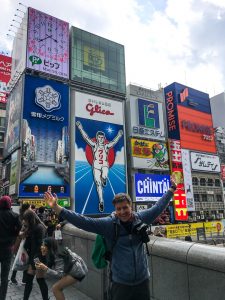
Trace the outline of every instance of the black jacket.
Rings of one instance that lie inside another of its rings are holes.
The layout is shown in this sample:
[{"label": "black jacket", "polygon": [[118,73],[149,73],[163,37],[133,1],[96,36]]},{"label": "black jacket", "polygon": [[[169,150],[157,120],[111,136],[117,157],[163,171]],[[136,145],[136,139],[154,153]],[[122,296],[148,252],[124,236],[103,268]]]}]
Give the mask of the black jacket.
[{"label": "black jacket", "polygon": [[0,209],[0,251],[9,251],[13,245],[18,234],[21,228],[21,224],[19,219],[19,215],[11,210],[12,209]]}]

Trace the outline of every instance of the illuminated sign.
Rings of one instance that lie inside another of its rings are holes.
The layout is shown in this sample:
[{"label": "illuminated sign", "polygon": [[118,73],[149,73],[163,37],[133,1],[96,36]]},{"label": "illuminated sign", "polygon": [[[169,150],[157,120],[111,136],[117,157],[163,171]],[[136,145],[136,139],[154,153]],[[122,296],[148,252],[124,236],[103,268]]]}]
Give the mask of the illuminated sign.
[{"label": "illuminated sign", "polygon": [[166,109],[167,120],[168,132],[168,137],[170,138],[179,140],[180,138],[179,129],[178,116],[177,107],[177,103],[174,94],[175,93],[171,90],[169,90],[165,89],[165,93]]},{"label": "illuminated sign", "polygon": [[181,147],[185,149],[201,151],[206,152],[216,153],[216,149],[215,140],[213,133],[213,128],[212,117],[210,114],[202,112],[179,105],[178,104],[179,125],[180,131],[180,135]]},{"label": "illuminated sign", "polygon": [[84,65],[89,66],[92,68],[95,68],[99,70],[105,71],[105,57],[104,52],[97,49],[92,48],[87,46],[84,46]]},{"label": "illuminated sign", "polygon": [[[44,207],[50,208],[51,207],[45,204],[47,203],[43,200],[37,199],[22,199],[22,204],[27,203],[31,205],[35,205],[35,208]],[[70,207],[70,198],[67,198],[63,199],[58,199],[57,203],[62,207]]]},{"label": "illuminated sign", "polygon": [[131,141],[131,145],[132,165],[133,167],[139,169],[165,170],[169,170],[168,153],[167,148],[165,143],[160,142],[156,142],[138,139],[132,138]]},{"label": "illuminated sign", "polygon": [[12,58],[7,56],[3,55],[0,54],[0,103],[6,103],[7,101],[7,96],[8,92],[7,83],[9,82],[11,74]]},{"label": "illuminated sign", "polygon": [[168,175],[159,175],[145,174],[141,174],[137,173],[136,175],[135,173],[135,185],[136,197],[136,201],[156,201],[160,199],[163,195],[169,189],[170,185],[170,176]]},{"label": "illuminated sign", "polygon": [[220,172],[220,164],[219,157],[214,155],[211,155],[200,153],[191,152],[191,165],[193,170],[202,171],[206,171],[213,172],[217,173]]},{"label": "illuminated sign", "polygon": [[158,103],[146,100],[140,99],[138,99],[138,103],[139,119],[139,124],[146,127],[151,128],[159,128],[159,120]]},{"label": "illuminated sign", "polygon": [[182,154],[181,150],[180,141],[176,140],[169,140],[169,144],[171,163],[172,175],[175,177],[177,185],[177,189],[175,193],[174,194],[174,199],[175,219],[178,221],[185,221],[188,219],[187,208],[186,196],[185,192],[184,181],[183,171],[182,160]]}]

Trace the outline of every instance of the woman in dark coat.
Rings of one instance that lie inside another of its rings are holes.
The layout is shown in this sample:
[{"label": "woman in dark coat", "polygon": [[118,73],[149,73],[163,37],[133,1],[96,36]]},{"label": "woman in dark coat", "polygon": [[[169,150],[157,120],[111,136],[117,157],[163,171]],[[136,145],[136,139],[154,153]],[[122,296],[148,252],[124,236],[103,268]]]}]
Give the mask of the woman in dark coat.
[{"label": "woman in dark coat", "polygon": [[40,288],[43,300],[49,300],[48,293],[48,287],[44,278],[44,272],[40,270],[36,270],[35,265],[34,259],[37,258],[42,259],[40,249],[41,245],[46,233],[46,227],[32,210],[28,210],[24,213],[22,222],[23,230],[25,233],[26,239],[24,247],[28,254],[29,258],[29,266],[27,271],[26,282],[24,292],[24,296],[23,300],[28,300],[32,290],[33,282],[35,275]]}]

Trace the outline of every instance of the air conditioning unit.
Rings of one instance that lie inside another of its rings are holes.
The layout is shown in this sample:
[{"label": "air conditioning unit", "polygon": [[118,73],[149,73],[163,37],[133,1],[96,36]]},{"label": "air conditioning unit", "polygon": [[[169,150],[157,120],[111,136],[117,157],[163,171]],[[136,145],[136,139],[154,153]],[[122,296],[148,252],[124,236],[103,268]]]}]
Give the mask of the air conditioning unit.
[{"label": "air conditioning unit", "polygon": [[193,217],[193,221],[196,221],[196,217]]},{"label": "air conditioning unit", "polygon": [[205,218],[204,215],[201,215],[201,219],[204,219]]},{"label": "air conditioning unit", "polygon": [[200,220],[201,217],[199,216],[195,217],[198,219],[196,220]]}]

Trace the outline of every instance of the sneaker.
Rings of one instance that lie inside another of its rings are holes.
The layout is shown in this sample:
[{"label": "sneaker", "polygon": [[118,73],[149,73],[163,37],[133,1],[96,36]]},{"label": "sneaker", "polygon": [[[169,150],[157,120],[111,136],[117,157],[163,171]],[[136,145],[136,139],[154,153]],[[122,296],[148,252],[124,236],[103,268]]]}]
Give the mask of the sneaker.
[{"label": "sneaker", "polygon": [[18,283],[18,282],[15,278],[11,278],[10,282],[17,285]]},{"label": "sneaker", "polygon": [[26,282],[21,281],[21,285],[26,285]]},{"label": "sneaker", "polygon": [[104,203],[103,202],[99,202],[99,211],[102,212],[104,211]]}]

